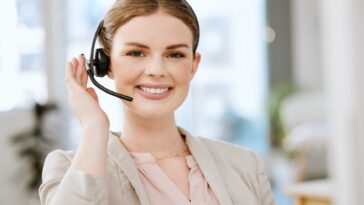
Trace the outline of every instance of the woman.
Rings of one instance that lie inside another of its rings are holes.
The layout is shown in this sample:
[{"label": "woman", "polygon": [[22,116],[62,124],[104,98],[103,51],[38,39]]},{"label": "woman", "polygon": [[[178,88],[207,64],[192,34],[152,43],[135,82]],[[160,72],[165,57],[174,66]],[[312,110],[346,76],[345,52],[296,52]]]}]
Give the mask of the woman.
[{"label": "woman", "polygon": [[149,205],[190,204],[203,205],[262,204],[266,205],[274,204],[269,184],[261,162],[253,152],[225,142],[192,136],[186,131],[176,125],[174,112],[183,102],[188,92],[190,83],[197,70],[201,57],[196,51],[198,40],[198,23],[192,10],[185,0],[120,0],[115,3],[104,18],[104,26],[98,38],[111,62],[107,76],[115,81],[117,91],[133,97],[133,102],[123,101],[123,110],[124,122],[121,133],[109,132],[109,121],[107,116],[99,105],[97,96],[93,88],[87,88],[87,76],[84,57],[81,55],[69,62],[66,71],[66,81],[70,105],[82,124],[83,130],[80,145],[75,153],[56,150],[48,155],[43,170],[43,182],[39,191],[42,205],[71,205],[96,204],[109,205],[124,204],[131,205],[138,204]]}]

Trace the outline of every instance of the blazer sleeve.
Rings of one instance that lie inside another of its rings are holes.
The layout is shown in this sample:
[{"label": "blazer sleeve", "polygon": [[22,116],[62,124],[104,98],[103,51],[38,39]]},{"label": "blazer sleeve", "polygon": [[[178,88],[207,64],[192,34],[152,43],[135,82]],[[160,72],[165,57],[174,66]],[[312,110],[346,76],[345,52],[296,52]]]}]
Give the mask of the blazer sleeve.
[{"label": "blazer sleeve", "polygon": [[82,171],[70,168],[72,158],[62,150],[57,150],[52,152],[46,157],[42,174],[42,183],[39,189],[39,193],[41,205],[92,205],[108,205],[108,193],[106,177],[94,177]]},{"label": "blazer sleeve", "polygon": [[262,205],[275,205],[275,203],[268,176],[267,176],[264,164],[262,160],[255,154],[253,154],[257,163],[257,169],[259,188],[260,194],[260,200]]}]

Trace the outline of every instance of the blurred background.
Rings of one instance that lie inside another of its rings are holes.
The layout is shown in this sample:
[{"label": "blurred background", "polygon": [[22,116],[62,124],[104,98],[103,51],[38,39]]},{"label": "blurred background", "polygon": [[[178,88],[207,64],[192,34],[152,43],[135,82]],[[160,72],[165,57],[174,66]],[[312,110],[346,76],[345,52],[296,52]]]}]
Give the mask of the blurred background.
[{"label": "blurred background", "polygon": [[[364,125],[364,79],[364,23],[364,1],[353,0],[189,0],[200,21],[201,37],[199,49],[203,58],[187,99],[177,112],[178,124],[196,135],[225,140],[255,150],[265,162],[277,205],[303,204],[318,205],[336,204],[345,205],[364,205]],[[0,204],[9,205],[39,204],[37,194],[44,157],[54,149],[74,149],[79,145],[80,124],[68,107],[64,79],[64,70],[67,60],[81,53],[89,54],[93,35],[97,25],[114,0],[0,0],[0,94]],[[119,131],[123,122],[120,101],[98,91],[102,105],[110,118],[112,131]],[[97,79],[105,85],[113,89],[113,82],[107,79]]]}]

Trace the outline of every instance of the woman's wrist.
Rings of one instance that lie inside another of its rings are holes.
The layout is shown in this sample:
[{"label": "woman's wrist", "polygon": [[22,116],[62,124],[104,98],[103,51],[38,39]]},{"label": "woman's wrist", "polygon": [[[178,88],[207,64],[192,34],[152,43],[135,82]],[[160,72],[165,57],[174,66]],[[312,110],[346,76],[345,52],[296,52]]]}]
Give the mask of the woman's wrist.
[{"label": "woman's wrist", "polygon": [[83,126],[83,130],[82,139],[80,140],[88,139],[86,140],[92,139],[96,140],[100,142],[104,141],[107,142],[108,140],[109,132],[109,128],[110,127],[97,124],[88,124],[85,126]]},{"label": "woman's wrist", "polygon": [[82,126],[84,130],[87,129],[101,130],[105,130],[109,131],[110,124],[109,122],[105,122],[98,120],[88,120],[87,122],[83,122],[82,125]]},{"label": "woman's wrist", "polygon": [[109,135],[109,130],[104,126],[94,125],[90,124],[83,127],[83,135],[80,144],[73,161],[71,167],[88,173],[93,176],[104,176],[106,173],[107,151],[107,147]]}]

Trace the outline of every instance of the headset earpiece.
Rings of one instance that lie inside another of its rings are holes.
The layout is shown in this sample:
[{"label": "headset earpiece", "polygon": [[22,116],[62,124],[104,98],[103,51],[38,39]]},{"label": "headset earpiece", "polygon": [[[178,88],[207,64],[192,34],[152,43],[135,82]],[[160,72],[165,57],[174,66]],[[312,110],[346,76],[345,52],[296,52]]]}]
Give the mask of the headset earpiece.
[{"label": "headset earpiece", "polygon": [[94,63],[95,72],[94,72],[97,77],[104,77],[109,71],[110,64],[110,60],[108,56],[107,56],[102,48],[97,48],[99,49],[96,49],[95,57],[93,61]]},{"label": "headset earpiece", "polygon": [[127,101],[132,101],[133,99],[132,97],[118,93],[109,89],[98,83],[96,79],[95,80],[95,76],[99,77],[103,77],[109,72],[110,66],[110,60],[102,48],[95,49],[96,40],[100,32],[103,27],[103,21],[101,21],[98,26],[93,38],[92,43],[89,64],[88,62],[89,67],[87,71],[88,74],[90,79],[94,85],[103,91],[111,95]]}]

